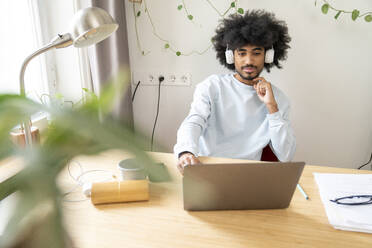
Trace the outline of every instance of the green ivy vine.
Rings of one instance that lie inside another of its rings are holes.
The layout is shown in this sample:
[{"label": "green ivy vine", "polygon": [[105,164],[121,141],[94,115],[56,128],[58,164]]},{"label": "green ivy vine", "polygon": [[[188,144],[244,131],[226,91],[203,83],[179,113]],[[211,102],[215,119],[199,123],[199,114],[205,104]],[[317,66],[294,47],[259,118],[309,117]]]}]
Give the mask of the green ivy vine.
[{"label": "green ivy vine", "polygon": [[[330,4],[327,0],[322,0],[323,2],[323,4],[321,6],[321,12],[324,14],[328,14],[330,9],[336,13],[334,17],[337,20],[341,14],[350,14],[351,19],[354,21],[355,21],[359,18],[365,17],[364,18],[364,20],[367,22],[372,22],[372,12],[367,12],[362,14],[361,15],[360,10],[356,9],[350,10],[344,10],[336,8]],[[317,0],[315,0],[315,6],[317,6]]]},{"label": "green ivy vine", "polygon": [[[140,3],[136,3],[132,2],[132,8],[135,19],[134,21],[136,37],[137,47],[143,56],[145,56],[151,52],[149,51],[145,51],[142,47],[140,39],[139,30],[137,20],[143,16],[141,9],[145,12],[145,15],[150,23],[152,27],[152,32],[154,36],[163,42],[163,47],[173,53],[177,56],[189,56],[193,54],[201,55],[207,52],[212,46],[211,40],[206,48],[200,51],[194,50],[188,52],[182,51],[174,46],[169,40],[159,34],[151,17],[150,11],[145,0]],[[372,12],[366,12],[361,14],[360,10],[356,9],[352,10],[347,10],[339,9],[330,4],[327,0],[322,0],[321,11],[324,14],[328,14],[330,10],[336,13],[334,17],[336,20],[343,14],[350,14],[352,20],[354,21],[358,19],[364,17],[365,22],[372,22]],[[217,9],[211,0],[204,0],[222,19],[229,13],[236,13],[242,15],[245,13],[244,9],[238,6],[238,0],[234,0],[230,2],[228,8],[222,12]],[[194,21],[195,19],[194,15],[190,12],[186,5],[185,0],[180,0],[181,2],[177,5],[176,10],[184,13],[188,21]],[[315,0],[315,7],[317,4],[318,0]]]},{"label": "green ivy vine", "polygon": [[[146,16],[150,23],[152,27],[152,32],[154,36],[163,42],[163,47],[168,50],[172,52],[177,56],[189,56],[193,54],[197,54],[201,55],[207,52],[212,46],[211,40],[209,45],[204,49],[202,51],[194,50],[187,52],[182,51],[174,46],[169,40],[163,37],[158,33],[154,23],[151,17],[150,11],[147,5],[146,0],[144,0],[139,4],[132,3],[132,8],[135,19],[135,29],[136,35],[137,47],[143,56],[144,56],[150,53],[149,51],[145,51],[142,47],[139,35],[139,31],[137,21],[141,16],[142,11],[138,9],[144,9]],[[223,19],[227,14],[232,12],[243,15],[245,11],[241,8],[238,7],[238,0],[235,0],[229,3],[229,7],[225,11],[221,12],[216,8],[210,0],[205,0],[212,9],[217,12],[218,15]],[[181,0],[180,4],[176,8],[177,11],[182,11],[186,14],[186,18],[190,21],[194,21],[194,17],[185,4],[185,0]],[[140,5],[137,10],[136,5]]]}]

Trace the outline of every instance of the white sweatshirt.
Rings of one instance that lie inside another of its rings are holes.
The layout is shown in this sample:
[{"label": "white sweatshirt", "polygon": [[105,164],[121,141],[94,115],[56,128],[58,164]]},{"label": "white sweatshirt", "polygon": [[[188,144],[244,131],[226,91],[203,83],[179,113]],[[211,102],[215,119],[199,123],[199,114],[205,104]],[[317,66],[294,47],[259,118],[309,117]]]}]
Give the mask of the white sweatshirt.
[{"label": "white sweatshirt", "polygon": [[278,105],[279,111],[270,115],[265,105],[258,97],[254,88],[239,81],[231,74],[225,74],[223,75],[212,75],[196,86],[190,112],[179,128],[177,135],[177,143],[174,147],[174,152],[177,158],[180,152],[188,151],[197,156],[208,156],[260,160],[263,148],[269,143],[274,153],[280,161],[288,161],[292,160],[295,152],[296,143],[294,133],[288,118],[289,114],[290,104],[287,98],[279,89],[272,85],[274,96]]}]

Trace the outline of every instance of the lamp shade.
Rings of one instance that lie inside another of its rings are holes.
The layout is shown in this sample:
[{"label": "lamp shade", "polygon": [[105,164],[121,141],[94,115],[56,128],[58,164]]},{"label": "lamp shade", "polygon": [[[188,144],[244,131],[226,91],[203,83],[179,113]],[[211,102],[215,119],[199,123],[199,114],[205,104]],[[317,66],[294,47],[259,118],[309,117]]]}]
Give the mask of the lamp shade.
[{"label": "lamp shade", "polygon": [[90,7],[82,9],[76,13],[72,21],[71,33],[73,45],[76,47],[83,47],[91,45],[99,42],[105,39],[117,30],[118,26],[119,26],[109,14],[104,10],[100,8],[96,7]]}]

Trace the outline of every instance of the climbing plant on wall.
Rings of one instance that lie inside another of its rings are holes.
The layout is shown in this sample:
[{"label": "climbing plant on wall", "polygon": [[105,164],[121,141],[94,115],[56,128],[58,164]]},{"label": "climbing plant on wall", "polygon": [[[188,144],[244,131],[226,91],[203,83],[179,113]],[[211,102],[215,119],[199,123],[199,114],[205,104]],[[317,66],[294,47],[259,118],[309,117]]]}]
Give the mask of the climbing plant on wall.
[{"label": "climbing plant on wall", "polygon": [[[166,38],[159,34],[151,16],[151,13],[145,0],[144,0],[139,4],[132,3],[132,9],[134,17],[136,37],[137,46],[140,51],[142,55],[146,55],[150,52],[144,50],[141,43],[139,33],[139,29],[137,19],[145,15],[152,27],[153,35],[161,41],[162,41],[164,48],[172,52],[177,56],[188,56],[193,54],[197,54],[201,55],[205,53],[213,46],[210,40],[206,48],[200,51],[196,50],[188,51],[182,51],[182,49],[176,47]],[[228,3],[228,7],[222,12],[218,10],[211,0],[205,0],[212,9],[222,18],[224,18],[228,14],[236,13],[241,15],[245,13],[244,8],[238,7],[238,0],[233,1]],[[180,13],[184,14],[187,20],[192,22],[196,19],[190,11],[187,6],[185,0],[181,0],[175,9],[175,11],[180,11]]]},{"label": "climbing plant on wall", "polygon": [[[141,43],[138,23],[138,19],[143,17],[147,18],[152,27],[152,32],[155,37],[161,41],[164,48],[178,56],[187,56],[195,54],[201,55],[207,52],[212,46],[211,40],[204,50],[198,51],[200,50],[185,51],[173,45],[171,41],[165,37],[159,34],[151,16],[151,12],[147,4],[146,0],[143,0],[139,3],[132,2],[132,8],[134,20],[137,47],[141,53],[144,56],[150,53],[150,51],[145,51]],[[359,9],[347,10],[339,9],[331,4],[326,0],[322,0],[322,3],[320,7],[322,13],[327,14],[333,12],[335,13],[334,19],[338,19],[342,15],[349,15],[354,22],[359,18],[363,18],[367,22],[372,22],[372,12],[361,13]],[[218,14],[221,19],[230,14],[236,13],[242,15],[246,12],[243,8],[238,6],[238,0],[227,2],[225,11],[221,11],[214,5],[212,0],[203,0]],[[186,21],[194,22],[198,20],[189,9],[186,0],[177,0],[179,4],[175,6],[174,11],[178,11],[185,16]],[[317,6],[318,0],[315,0],[315,6]]]},{"label": "climbing plant on wall", "polygon": [[[372,12],[366,12],[362,14],[361,14],[360,10],[356,9],[351,10],[347,10],[339,9],[330,4],[327,0],[322,0],[323,4],[321,6],[321,10],[323,14],[327,14],[330,13],[330,10],[337,14],[335,14],[334,18],[337,20],[341,15],[341,14],[346,15],[350,15],[351,19],[354,21],[355,21],[359,18],[365,17],[364,18],[364,20],[367,22],[372,22]],[[317,6],[317,0],[315,0],[315,6]]]}]

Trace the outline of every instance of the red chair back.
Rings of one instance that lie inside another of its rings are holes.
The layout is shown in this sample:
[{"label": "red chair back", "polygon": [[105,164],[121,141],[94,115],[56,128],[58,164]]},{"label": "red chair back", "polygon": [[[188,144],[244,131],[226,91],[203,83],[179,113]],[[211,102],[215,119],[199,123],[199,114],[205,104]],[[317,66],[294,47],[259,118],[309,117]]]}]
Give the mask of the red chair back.
[{"label": "red chair back", "polygon": [[278,158],[276,156],[271,149],[269,143],[263,150],[261,158],[261,161],[274,162],[279,162]]}]

